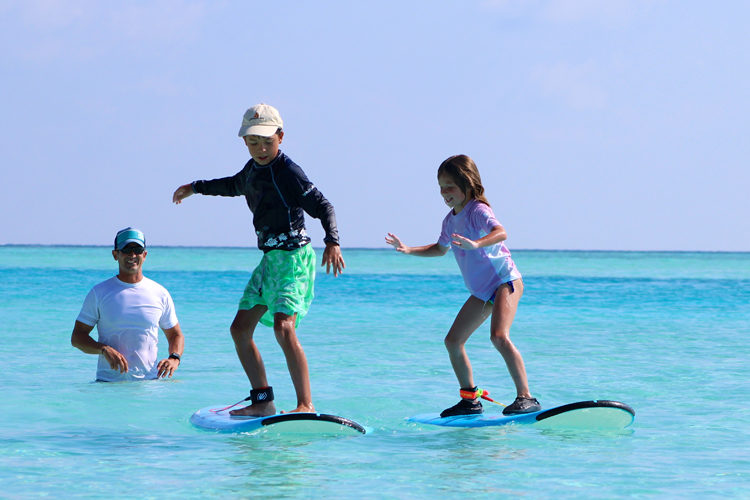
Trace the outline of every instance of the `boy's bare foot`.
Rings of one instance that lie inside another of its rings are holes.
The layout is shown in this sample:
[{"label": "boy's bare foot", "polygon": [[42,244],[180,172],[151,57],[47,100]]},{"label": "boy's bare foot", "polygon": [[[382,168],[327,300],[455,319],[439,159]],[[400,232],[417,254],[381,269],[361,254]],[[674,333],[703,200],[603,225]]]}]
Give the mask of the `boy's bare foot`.
[{"label": "boy's bare foot", "polygon": [[259,403],[255,403],[240,409],[229,411],[230,415],[244,417],[259,417],[272,415],[276,413],[275,404],[272,402]]},{"label": "boy's bare foot", "polygon": [[299,412],[310,413],[315,413],[315,411],[314,407],[311,403],[309,404],[302,404],[298,405],[296,409],[286,412],[288,411],[282,411],[282,413],[295,413]]}]

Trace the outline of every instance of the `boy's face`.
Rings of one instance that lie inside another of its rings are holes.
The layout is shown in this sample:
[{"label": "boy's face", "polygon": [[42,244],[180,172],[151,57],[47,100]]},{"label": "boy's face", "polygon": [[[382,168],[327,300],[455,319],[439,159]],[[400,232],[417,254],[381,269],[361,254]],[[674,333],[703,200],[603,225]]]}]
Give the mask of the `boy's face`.
[{"label": "boy's face", "polygon": [[269,137],[265,137],[254,135],[244,136],[243,138],[251,156],[258,165],[266,165],[275,159],[279,151],[279,147],[283,138],[283,131],[280,131]]}]

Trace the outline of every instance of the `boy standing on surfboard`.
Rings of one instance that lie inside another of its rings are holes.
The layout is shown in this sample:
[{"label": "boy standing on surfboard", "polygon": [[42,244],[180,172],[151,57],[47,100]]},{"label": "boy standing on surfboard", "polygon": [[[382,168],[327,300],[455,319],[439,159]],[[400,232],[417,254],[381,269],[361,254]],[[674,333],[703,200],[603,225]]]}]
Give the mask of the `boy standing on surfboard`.
[{"label": "boy standing on surfboard", "polygon": [[250,278],[230,329],[238,356],[251,384],[250,405],[229,413],[239,416],[266,416],[276,413],[273,392],[268,383],[262,357],[252,337],[259,322],[274,329],[275,336],[284,353],[297,396],[297,406],[293,412],[314,412],[306,356],[296,335],[296,328],[312,302],[315,273],[315,254],[305,230],[304,212],[321,221],[325,234],[322,264],[337,277],[345,265],[340,249],[334,207],[308,179],[300,167],[279,149],[284,137],[282,118],[275,108],[266,104],[259,104],[248,109],[244,115],[239,134],[252,156],[242,170],[233,176],[211,180],[201,180],[180,186],[173,194],[173,202],[177,204],[194,193],[224,196],[245,196],[247,204],[253,214],[253,223],[263,257]]}]

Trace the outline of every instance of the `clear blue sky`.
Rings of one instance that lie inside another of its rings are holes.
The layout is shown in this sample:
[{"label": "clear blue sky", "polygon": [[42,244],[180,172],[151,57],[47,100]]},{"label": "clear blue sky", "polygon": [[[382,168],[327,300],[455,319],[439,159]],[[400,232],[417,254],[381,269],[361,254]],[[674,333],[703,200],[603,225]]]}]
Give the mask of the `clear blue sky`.
[{"label": "clear blue sky", "polygon": [[[276,105],[285,121],[284,151],[297,161],[336,208],[343,247],[384,247],[385,232],[396,232],[408,245],[436,242],[446,208],[439,197],[435,175],[439,163],[451,154],[466,153],[477,161],[490,202],[508,231],[510,249],[750,250],[748,149],[750,2],[575,0],[560,1],[418,0],[272,2],[238,1],[17,1],[0,1],[0,169],[0,244],[110,244],[117,229],[130,225],[143,228],[151,245],[256,246],[250,214],[242,198],[191,197],[178,207],[171,203],[171,194],[181,183],[236,174],[249,157],[237,134],[244,109],[260,101]],[[307,218],[316,247],[323,244],[319,221]]]}]

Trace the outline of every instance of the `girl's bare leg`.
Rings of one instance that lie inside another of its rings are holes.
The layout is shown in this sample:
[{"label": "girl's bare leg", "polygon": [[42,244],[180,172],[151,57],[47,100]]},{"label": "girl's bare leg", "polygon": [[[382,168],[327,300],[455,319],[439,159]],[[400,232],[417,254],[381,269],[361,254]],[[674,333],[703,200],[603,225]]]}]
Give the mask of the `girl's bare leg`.
[{"label": "girl's bare leg", "polygon": [[510,331],[524,287],[521,279],[513,280],[513,286],[505,284],[498,288],[492,308],[491,333],[491,340],[493,344],[503,357],[515,385],[518,397],[531,398],[529,390],[526,372],[522,356],[510,339]]},{"label": "girl's bare leg", "polygon": [[465,350],[465,343],[471,335],[487,318],[492,309],[476,297],[471,296],[461,308],[444,340],[445,346],[448,351],[452,366],[461,388],[470,388],[475,386],[473,378],[472,367]]}]

